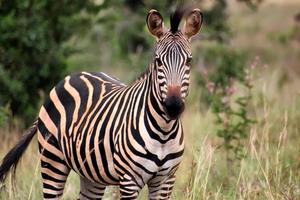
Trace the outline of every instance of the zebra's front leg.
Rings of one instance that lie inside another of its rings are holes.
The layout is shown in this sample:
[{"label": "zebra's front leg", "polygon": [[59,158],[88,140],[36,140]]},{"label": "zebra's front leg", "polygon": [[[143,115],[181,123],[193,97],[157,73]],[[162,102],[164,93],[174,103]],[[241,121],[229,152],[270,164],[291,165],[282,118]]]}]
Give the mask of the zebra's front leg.
[{"label": "zebra's front leg", "polygon": [[168,177],[164,180],[163,181],[154,179],[148,183],[149,195],[149,200],[167,200],[171,198],[171,195],[175,181],[175,175],[171,175],[173,176]]},{"label": "zebra's front leg", "polygon": [[101,200],[104,194],[106,186],[102,184],[92,182],[86,179],[81,177],[80,180],[80,187],[79,200],[92,200],[90,199],[97,200]]},{"label": "zebra's front leg", "polygon": [[139,193],[142,188],[142,187],[138,185],[134,179],[126,175],[122,177],[121,176],[120,183],[120,199],[123,200],[133,200],[137,199]]}]

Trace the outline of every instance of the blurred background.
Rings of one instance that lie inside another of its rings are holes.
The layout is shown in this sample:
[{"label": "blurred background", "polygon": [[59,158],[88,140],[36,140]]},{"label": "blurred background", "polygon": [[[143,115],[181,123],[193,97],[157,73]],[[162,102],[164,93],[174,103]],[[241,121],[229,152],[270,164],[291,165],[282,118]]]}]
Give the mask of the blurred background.
[{"label": "blurred background", "polygon": [[[172,199],[300,199],[300,74],[300,0],[197,0],[188,2],[200,8],[204,14],[204,22],[200,34],[192,40],[193,57],[191,86],[185,113],[182,118],[185,131],[186,148],[184,159],[178,172],[176,185]],[[153,8],[158,10],[164,17],[165,25],[169,26],[169,16],[179,2],[175,0],[162,1],[158,0],[90,0],[86,1],[74,0],[53,1],[49,0],[0,0],[0,152],[1,158],[15,143],[38,114],[39,109],[52,87],[66,75],[81,71],[102,71],[129,84],[145,70],[152,57],[155,40],[148,32],[145,20],[148,11]],[[12,181],[7,181],[7,185],[0,195],[0,199],[41,199],[41,184],[39,170],[37,142],[32,142],[18,169],[17,184],[17,193],[12,191]],[[79,191],[78,177],[74,174],[70,175],[63,199],[75,199]],[[116,188],[109,188],[105,199],[115,199],[118,192]],[[147,188],[142,191],[140,199],[146,199]]]}]

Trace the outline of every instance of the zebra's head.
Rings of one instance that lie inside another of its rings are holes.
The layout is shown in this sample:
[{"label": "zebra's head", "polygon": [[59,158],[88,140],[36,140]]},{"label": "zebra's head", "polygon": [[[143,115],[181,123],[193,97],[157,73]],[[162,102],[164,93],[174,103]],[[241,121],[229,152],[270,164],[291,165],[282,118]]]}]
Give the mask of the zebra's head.
[{"label": "zebra's head", "polygon": [[[158,97],[162,100],[165,112],[171,120],[178,118],[183,111],[185,106],[185,99],[188,94],[189,88],[189,81],[192,56],[190,45],[191,38],[199,32],[203,19],[201,11],[198,9],[191,10],[188,12],[182,9],[177,9],[171,16],[170,20],[171,28],[169,29],[165,28],[164,25],[162,16],[157,10],[150,10],[146,20],[149,31],[155,37],[157,42],[155,52],[154,63],[153,63],[158,94]],[[185,21],[183,27],[179,29],[180,20],[184,17]]]}]

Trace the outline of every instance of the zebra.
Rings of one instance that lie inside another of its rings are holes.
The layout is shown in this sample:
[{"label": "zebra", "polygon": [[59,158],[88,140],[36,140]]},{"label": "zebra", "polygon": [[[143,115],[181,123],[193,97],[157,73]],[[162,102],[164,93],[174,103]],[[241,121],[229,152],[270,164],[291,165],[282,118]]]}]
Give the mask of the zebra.
[{"label": "zebra", "polygon": [[[147,185],[149,192],[149,199],[170,199],[175,181],[175,174],[183,157],[184,147],[184,140],[183,129],[180,117],[185,107],[185,100],[188,94],[192,55],[190,46],[191,38],[199,32],[203,19],[200,9],[179,9],[171,14],[170,21],[170,29],[165,28],[162,15],[156,10],[150,10],[146,18],[146,22],[149,32],[156,38],[156,45],[153,59],[148,66],[146,72],[130,85],[126,85],[104,73],[93,73],[83,72],[67,76],[54,87],[41,108],[37,119],[13,148],[7,154],[3,159],[0,168],[0,182],[4,182],[10,170],[14,172],[17,164],[33,137],[37,134],[39,147],[44,199],[58,199],[62,197],[66,180],[71,170],[75,171],[80,177],[80,188],[79,199],[99,199],[103,197],[106,186],[111,185],[119,185],[120,199],[136,199],[142,188]],[[180,30],[179,25],[183,17],[186,21]]]}]

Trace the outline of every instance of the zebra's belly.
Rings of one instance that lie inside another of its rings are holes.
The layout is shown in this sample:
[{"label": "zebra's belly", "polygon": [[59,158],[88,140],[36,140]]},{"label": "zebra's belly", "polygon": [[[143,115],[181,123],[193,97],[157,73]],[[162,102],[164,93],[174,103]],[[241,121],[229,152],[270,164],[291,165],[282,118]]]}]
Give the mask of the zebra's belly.
[{"label": "zebra's belly", "polygon": [[85,134],[82,137],[78,136],[74,141],[69,138],[68,140],[69,144],[66,144],[66,142],[62,142],[64,152],[63,152],[69,165],[75,172],[81,176],[86,178],[91,181],[107,185],[117,185],[119,181],[117,177],[118,177],[114,167],[113,158],[113,151],[110,145],[109,138],[104,137],[100,138],[92,134]]}]

